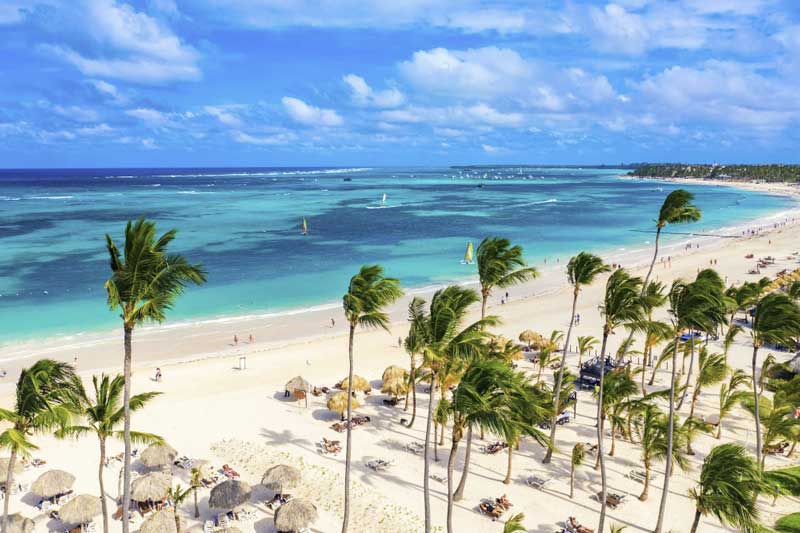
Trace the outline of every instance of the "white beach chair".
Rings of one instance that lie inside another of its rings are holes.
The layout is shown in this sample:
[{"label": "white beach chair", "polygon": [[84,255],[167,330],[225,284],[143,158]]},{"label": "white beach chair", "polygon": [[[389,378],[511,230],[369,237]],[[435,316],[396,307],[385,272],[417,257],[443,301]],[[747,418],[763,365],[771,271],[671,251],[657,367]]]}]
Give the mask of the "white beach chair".
[{"label": "white beach chair", "polygon": [[546,486],[552,482],[553,478],[543,478],[536,476],[532,475],[525,479],[526,484],[536,489],[543,490]]}]

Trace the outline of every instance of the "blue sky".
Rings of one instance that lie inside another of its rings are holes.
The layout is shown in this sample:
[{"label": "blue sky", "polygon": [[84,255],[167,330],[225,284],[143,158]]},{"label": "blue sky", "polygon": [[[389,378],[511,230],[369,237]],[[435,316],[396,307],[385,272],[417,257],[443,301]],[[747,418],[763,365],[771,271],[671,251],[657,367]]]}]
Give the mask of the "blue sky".
[{"label": "blue sky", "polygon": [[0,0],[0,167],[399,165],[490,163],[611,163],[642,161],[798,162],[800,107],[800,3],[795,0],[629,0],[606,1],[354,0]]}]

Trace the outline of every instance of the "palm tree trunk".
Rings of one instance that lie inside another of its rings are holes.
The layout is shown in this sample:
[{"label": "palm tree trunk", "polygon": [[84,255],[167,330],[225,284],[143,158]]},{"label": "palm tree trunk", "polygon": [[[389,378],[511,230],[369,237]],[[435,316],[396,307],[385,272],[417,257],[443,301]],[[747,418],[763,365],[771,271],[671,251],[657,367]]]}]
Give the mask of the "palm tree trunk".
[{"label": "palm tree trunk", "polygon": [[466,446],[466,450],[464,460],[463,470],[461,478],[453,496],[455,501],[460,501],[463,497],[466,481],[469,471],[473,431],[471,424],[467,429]]},{"label": "palm tree trunk", "polygon": [[642,492],[638,499],[641,501],[646,501],[649,495],[650,477],[650,465],[649,461],[644,461],[645,471],[644,487]]},{"label": "palm tree trunk", "polygon": [[132,370],[132,339],[133,327],[128,324],[124,324],[124,367],[123,371],[124,377],[123,405],[124,409],[124,454],[123,477],[122,514],[122,525],[123,533],[129,533],[130,484],[131,470],[131,434],[130,405]]},{"label": "palm tree trunk", "polygon": [[[409,388],[410,388],[412,399],[412,417],[407,427],[410,428],[412,427],[415,421],[416,415],[416,372],[414,356],[412,354],[411,361],[411,368]],[[408,400],[408,392],[406,397]]]},{"label": "palm tree trunk", "polygon": [[[454,435],[447,466],[447,488],[448,492],[447,503],[447,533],[453,533],[454,529],[453,528],[453,489],[452,485],[454,472],[454,467],[458,446],[458,440]],[[455,424],[454,426],[454,433],[455,431]]]},{"label": "palm tree trunk", "polygon": [[[599,432],[602,436],[604,433],[604,427],[605,415],[601,413],[600,418],[600,420],[597,426],[599,428]],[[597,454],[596,461],[594,467],[595,470],[598,470],[600,466],[601,454]]]},{"label": "palm tree trunk", "polygon": [[650,379],[649,378],[648,384],[649,386],[653,386],[658,368],[659,368],[659,364],[657,363],[656,363],[653,368]]},{"label": "palm tree trunk", "polygon": [[643,354],[641,378],[641,385],[642,395],[646,396],[647,392],[646,385],[646,365],[649,360],[652,349],[652,347],[646,346]]},{"label": "palm tree trunk", "polygon": [[601,472],[601,509],[597,531],[601,532],[605,531],[604,526],[607,502],[607,481],[604,457],[603,448],[603,427],[602,409],[605,368],[605,352],[608,337],[610,333],[604,330],[601,350],[600,373],[600,381],[598,397],[597,416],[598,460]]},{"label": "palm tree trunk", "polygon": [[696,533],[699,523],[701,516],[701,511],[696,509],[695,514],[695,515],[690,532],[691,533]]},{"label": "palm tree trunk", "polygon": [[566,366],[566,360],[569,343],[573,327],[577,301],[579,292],[579,288],[575,287],[573,294],[573,300],[571,310],[570,321],[565,340],[562,352],[561,363],[556,380],[554,391],[553,408],[553,412],[551,418],[551,429],[549,443],[550,444],[542,461],[543,465],[551,462],[553,451],[555,447],[556,432],[558,425],[556,422],[558,415],[559,402],[564,370]]},{"label": "palm tree trunk", "polygon": [[353,353],[355,324],[351,322],[349,332],[349,343],[348,348],[349,366],[347,396],[346,445],[345,476],[344,507],[342,527],[342,533],[347,533],[349,522],[350,492],[351,449],[352,429],[351,425],[352,415],[352,389],[354,360]]},{"label": "palm tree trunk", "polygon": [[433,437],[434,437],[433,441],[434,445],[434,459],[437,463],[439,461],[438,454],[438,424],[439,423],[434,420],[434,433]]},{"label": "palm tree trunk", "polygon": [[695,340],[693,334],[693,330],[691,333],[692,335],[690,349],[690,364],[682,394],[676,410],[680,410],[685,400],[688,390],[693,371],[693,366],[695,355]]},{"label": "palm tree trunk", "polygon": [[104,486],[103,468],[104,468],[106,457],[106,443],[105,438],[100,438],[100,460],[98,474],[100,493],[100,497],[103,519],[103,529],[104,533],[109,533],[109,523],[106,492]]},{"label": "palm tree trunk", "polygon": [[429,452],[431,436],[431,429],[433,417],[433,405],[435,385],[435,373],[431,372],[431,388],[429,396],[428,411],[428,415],[426,425],[424,455],[424,477],[423,484],[425,533],[431,533],[430,492],[429,481],[429,473],[430,465]]},{"label": "palm tree trunk", "polygon": [[193,486],[194,512],[194,517],[198,519],[200,515],[199,511],[197,495],[197,486]]},{"label": "palm tree trunk", "polygon": [[176,501],[173,507],[173,509],[174,519],[177,533],[181,533],[180,514],[179,516],[178,509],[178,505]]},{"label": "palm tree trunk", "polygon": [[674,436],[673,434],[675,409],[674,401],[677,358],[679,335],[676,335],[673,352],[669,404],[669,409],[667,435],[667,448],[665,466],[664,482],[657,521],[654,533],[662,533],[663,521],[666,510],[666,506],[669,489],[669,484],[672,468],[672,455]]},{"label": "palm tree trunk", "polygon": [[612,418],[611,424],[610,425],[612,442],[610,450],[608,455],[613,457],[615,455],[616,439],[616,433],[617,433],[615,425]]},{"label": "palm tree trunk", "polygon": [[503,483],[507,485],[511,483],[512,465],[513,453],[513,447],[509,442],[508,450],[507,469],[507,473]]},{"label": "palm tree trunk", "polygon": [[13,472],[17,456],[17,449],[12,447],[11,449],[6,476],[6,483],[5,481],[6,492],[3,503],[3,520],[0,529],[2,533],[6,533],[8,520],[9,504],[11,497],[12,489],[14,478],[14,472]]},{"label": "palm tree trunk", "polygon": [[760,419],[760,412],[758,386],[756,379],[756,370],[757,362],[758,346],[754,344],[753,349],[752,362],[751,366],[752,372],[752,381],[754,400],[754,414],[756,430],[756,458],[760,457],[762,453],[762,439]]}]

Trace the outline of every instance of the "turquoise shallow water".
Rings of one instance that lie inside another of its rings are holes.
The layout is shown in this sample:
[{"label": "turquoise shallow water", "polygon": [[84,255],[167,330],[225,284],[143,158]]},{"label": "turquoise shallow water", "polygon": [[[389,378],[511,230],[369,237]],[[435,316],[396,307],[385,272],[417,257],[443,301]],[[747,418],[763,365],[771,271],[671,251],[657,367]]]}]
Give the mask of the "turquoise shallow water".
[{"label": "turquoise shallow water", "polygon": [[[0,171],[0,342],[46,335],[75,333],[116,326],[117,316],[106,308],[103,283],[108,276],[104,238],[106,231],[119,240],[126,220],[144,214],[158,221],[161,229],[179,228],[175,249],[204,264],[210,275],[207,286],[187,292],[171,316],[180,319],[296,309],[339,300],[349,278],[362,263],[380,262],[409,288],[469,278],[476,267],[460,264],[467,243],[496,233],[524,246],[530,263],[540,263],[544,258],[567,257],[580,249],[605,250],[645,246],[653,236],[633,230],[649,230],[660,203],[675,184],[617,179],[622,170],[605,169],[504,167],[475,169],[425,168],[336,169],[137,169]],[[702,231],[723,228],[793,207],[792,199],[730,188],[689,185],[704,213],[703,221],[681,230]],[[308,219],[309,235],[300,236],[301,218]]]}]

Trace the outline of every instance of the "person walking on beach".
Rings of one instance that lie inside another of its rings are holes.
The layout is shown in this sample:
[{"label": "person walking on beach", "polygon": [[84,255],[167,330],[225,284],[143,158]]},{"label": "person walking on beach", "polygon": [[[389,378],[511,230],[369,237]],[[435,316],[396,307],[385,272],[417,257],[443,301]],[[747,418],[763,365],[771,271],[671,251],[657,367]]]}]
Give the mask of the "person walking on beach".
[{"label": "person walking on beach", "polygon": [[236,346],[238,346],[238,336],[235,334],[233,338],[234,344]]},{"label": "person walking on beach", "polygon": [[251,345],[254,341],[254,338],[252,334],[250,334],[249,337],[249,342]]},{"label": "person walking on beach", "polygon": [[330,319],[331,323],[331,328],[335,327],[335,319],[333,318]]},{"label": "person walking on beach", "polygon": [[155,381],[157,382],[161,382],[162,380],[162,372],[160,368],[156,368],[155,377]]}]

